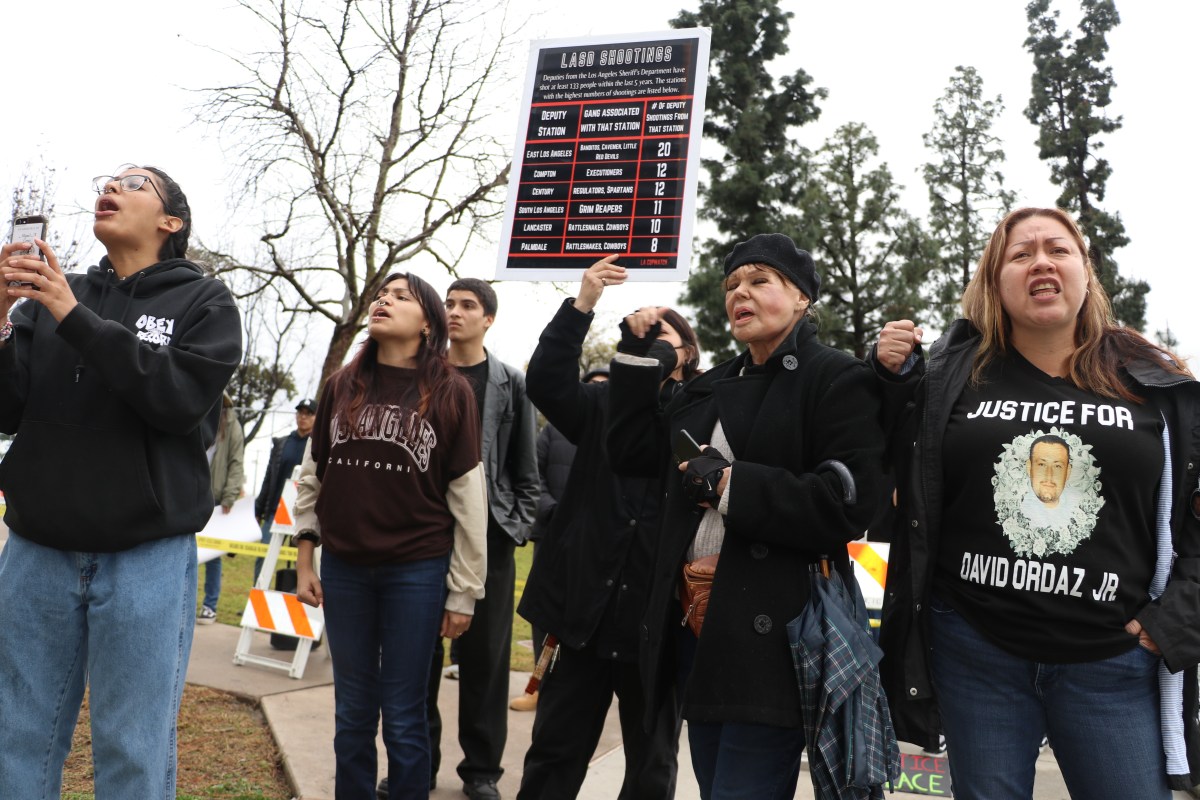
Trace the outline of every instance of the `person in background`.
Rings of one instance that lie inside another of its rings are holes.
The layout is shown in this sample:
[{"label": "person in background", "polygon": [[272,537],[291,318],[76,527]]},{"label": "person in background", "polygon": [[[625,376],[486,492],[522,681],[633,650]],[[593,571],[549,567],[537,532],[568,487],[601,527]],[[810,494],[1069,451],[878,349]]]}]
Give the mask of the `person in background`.
[{"label": "person in background", "polygon": [[[330,377],[322,393],[309,454],[303,462],[296,506],[298,598],[307,604],[324,607],[334,679],[336,726],[334,741],[336,798],[348,800],[372,797],[377,779],[377,737],[381,722],[387,757],[387,797],[393,800],[429,797],[430,744],[425,707],[431,653],[438,635],[456,639],[473,624],[473,610],[482,596],[486,569],[486,505],[477,413],[469,384],[445,360],[446,320],[439,294],[414,274],[392,274],[383,281],[369,318],[367,340],[349,364]],[[320,577],[315,571],[314,548],[323,545]]]},{"label": "person in background", "polygon": [[1200,522],[1188,507],[1200,461],[1200,386],[1177,357],[1116,322],[1077,224],[1061,209],[1022,208],[1008,214],[994,231],[962,299],[963,318],[955,321],[924,357],[922,329],[909,319],[887,323],[871,356],[885,397],[899,496],[881,634],[885,657],[881,668],[899,739],[931,745],[944,727],[955,796],[967,800],[1029,800],[1040,746],[1047,733],[1071,796],[1079,800],[1168,800],[1172,789],[1191,789],[1200,783],[1196,686],[1200,647]]},{"label": "person in background", "polygon": [[[255,500],[254,514],[261,527],[263,544],[270,543],[272,527],[285,482],[292,477],[294,469],[301,464],[306,445],[313,429],[318,404],[314,399],[304,398],[295,406],[295,418],[296,428],[286,436],[273,438],[268,464],[260,490]],[[254,579],[256,583],[263,563],[263,558],[255,558]]]},{"label": "person in background", "polygon": [[[573,381],[595,306],[606,286],[623,284],[627,273],[611,256],[595,263],[584,273],[577,297],[565,301],[543,332],[530,362],[527,379],[531,398],[553,426],[578,447],[558,508],[549,526],[522,596],[519,613],[559,639],[559,656],[552,670],[544,677],[518,799],[576,798],[585,778],[614,695],[618,700],[626,772],[619,797],[629,800],[667,800],[674,796],[680,721],[678,705],[663,696],[658,707],[648,708],[638,673],[640,630],[652,577],[662,492],[659,478],[621,477],[612,472],[604,446],[609,398],[608,384],[590,385]],[[677,312],[663,307],[661,339],[673,362],[663,381],[665,396],[696,374],[700,349],[690,326]]]},{"label": "person in background", "polygon": [[[244,436],[241,424],[233,407],[233,400],[226,392],[222,397],[215,441],[208,450],[214,508],[220,508],[222,514],[228,514],[236,500],[244,493]],[[204,595],[197,619],[197,624],[213,624],[216,620],[216,611],[221,589],[222,567],[222,555],[205,562]]]},{"label": "person in background", "polygon": [[[804,713],[786,627],[809,604],[809,569],[826,555],[843,574],[851,574],[846,543],[859,537],[873,516],[881,491],[883,440],[875,378],[865,363],[819,342],[810,306],[817,301],[821,281],[811,257],[784,234],[760,234],[736,245],[724,261],[725,308],[734,339],[747,347],[741,354],[684,384],[663,406],[659,389],[666,352],[657,341],[663,314],[651,307],[627,316],[611,373],[608,454],[617,470],[663,477],[665,486],[663,518],[643,636],[643,682],[650,707],[677,688],[682,693],[693,766],[704,799],[792,800],[805,746]],[[700,635],[681,623],[680,584],[685,563],[719,554]],[[697,443],[709,442],[698,455],[676,465],[671,444],[686,430]],[[857,491],[857,503],[849,495],[844,472]]]},{"label": "person in background", "polygon": [[193,636],[197,586],[196,532],[204,527],[214,509],[206,454],[215,428],[205,425],[242,357],[241,321],[229,289],[186,258],[192,221],[190,206],[180,186],[159,168],[133,167],[95,179],[94,233],[107,254],[84,274],[64,274],[50,245],[35,239],[45,260],[31,252],[28,241],[0,247],[0,431],[16,435],[0,467],[9,537],[0,555],[0,798],[56,798],[86,687],[89,699],[96,797],[172,799],[176,794],[176,723]]},{"label": "person in background", "polygon": [[[532,561],[536,561],[539,545],[551,524],[564,491],[576,451],[576,446],[548,421],[539,432],[536,443],[540,488],[537,517],[533,525],[531,538],[534,550]],[[532,711],[536,709],[538,694],[536,690],[531,694],[523,693],[510,700],[510,709],[518,711]],[[589,369],[580,380],[585,384],[604,382],[608,380],[608,367]],[[535,625],[532,629],[532,642],[535,655],[539,652],[546,633]]]},{"label": "person in background", "polygon": [[[538,498],[535,414],[526,394],[524,375],[485,350],[484,337],[495,321],[498,308],[496,294],[487,282],[472,278],[455,280],[446,291],[445,306],[449,329],[449,361],[468,379],[476,397],[482,434],[482,454],[488,493],[488,572],[484,599],[476,605],[473,623],[459,641],[459,741],[464,757],[457,768],[469,800],[498,800],[497,783],[503,772],[500,764],[507,738],[508,694],[515,583],[514,548],[528,540],[536,514]],[[429,706],[433,780],[440,765],[441,718],[437,706],[444,650],[439,637],[430,671]]]}]

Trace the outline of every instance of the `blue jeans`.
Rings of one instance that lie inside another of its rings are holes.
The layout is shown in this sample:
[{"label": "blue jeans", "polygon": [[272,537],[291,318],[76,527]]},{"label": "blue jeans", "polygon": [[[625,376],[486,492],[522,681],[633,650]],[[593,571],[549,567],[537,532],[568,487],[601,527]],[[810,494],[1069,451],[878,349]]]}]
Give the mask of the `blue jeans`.
[{"label": "blue jeans", "polygon": [[[692,763],[702,800],[741,800],[748,797],[757,800],[791,800],[795,795],[805,743],[803,728],[792,729],[766,725],[744,723],[700,722],[688,720],[688,737]],[[676,662],[678,691],[684,692],[693,664],[698,641],[689,628],[679,626],[676,633]]]},{"label": "blue jeans", "polygon": [[338,800],[373,798],[377,778],[376,735],[382,713],[383,737],[388,757],[389,798],[427,798],[431,774],[429,738],[426,715],[426,694],[434,643],[439,633],[446,595],[445,580],[449,563],[449,555],[408,563],[367,566],[350,565],[325,551],[321,566],[325,617],[334,672],[335,702],[335,795]]},{"label": "blue jeans", "polygon": [[38,545],[11,531],[0,561],[0,797],[45,800],[60,797],[62,766],[68,754],[85,687],[89,686],[96,797],[173,800],[176,786],[176,723],[192,641],[197,573],[195,538],[190,535],[169,537],[116,553],[65,552]]},{"label": "blue jeans", "polygon": [[935,598],[932,603],[933,676],[947,741],[954,796],[960,800],[1026,800],[1032,796],[1036,761],[1042,736],[1047,734],[1072,798],[1092,800],[1169,800],[1171,794],[1167,784],[1159,721],[1157,670],[1160,658],[1139,646],[1115,657],[1099,661],[1069,664],[1045,664],[1014,657],[986,640],[953,610]]},{"label": "blue jeans", "polygon": [[222,571],[222,562],[223,554],[204,563],[205,576],[204,581],[204,593],[203,606],[216,610],[221,589]]},{"label": "blue jeans", "polygon": [[688,735],[692,761],[702,800],[740,800],[746,798],[761,800],[790,800],[795,797],[805,739],[803,728],[791,729],[759,724],[737,723],[704,723],[688,721]]}]

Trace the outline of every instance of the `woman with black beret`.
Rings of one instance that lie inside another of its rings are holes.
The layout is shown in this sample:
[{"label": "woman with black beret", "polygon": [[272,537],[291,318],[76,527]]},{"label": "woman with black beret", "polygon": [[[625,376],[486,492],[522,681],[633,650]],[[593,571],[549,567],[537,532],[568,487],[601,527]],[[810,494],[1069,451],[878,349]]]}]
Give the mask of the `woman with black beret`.
[{"label": "woman with black beret", "polygon": [[[805,742],[801,702],[785,627],[809,601],[808,567],[827,555],[839,570],[849,571],[846,543],[860,537],[872,518],[880,480],[883,439],[878,423],[879,403],[872,371],[863,362],[819,342],[811,307],[818,299],[821,282],[812,258],[783,233],[760,234],[736,246],[725,260],[725,306],[733,337],[747,349],[689,382],[660,407],[659,376],[675,357],[655,342],[658,309],[646,308],[626,317],[619,352],[612,365],[609,455],[618,469],[663,474],[667,488],[650,598],[642,631],[642,673],[650,709],[665,693],[682,692],[693,763],[703,798],[793,798]],[[683,565],[713,554],[719,555],[705,617],[697,637],[679,601]],[[702,454],[676,465],[670,446],[682,430],[703,444]],[[847,479],[854,484],[857,502],[849,502]],[[849,472],[821,465],[839,461]]]}]

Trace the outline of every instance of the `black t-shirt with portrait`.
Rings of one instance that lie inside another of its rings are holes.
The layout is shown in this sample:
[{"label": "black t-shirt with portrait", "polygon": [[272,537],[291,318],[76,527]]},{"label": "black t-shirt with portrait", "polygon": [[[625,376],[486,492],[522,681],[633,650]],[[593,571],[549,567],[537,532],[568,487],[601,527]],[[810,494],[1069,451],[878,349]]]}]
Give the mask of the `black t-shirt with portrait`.
[{"label": "black t-shirt with portrait", "polygon": [[934,584],[935,592],[986,637],[1014,656],[1047,663],[1075,663],[1112,657],[1129,649],[1136,641],[1123,627],[1149,599],[1148,590],[1155,566],[1155,499],[1163,467],[1162,418],[1147,405],[1094,395],[1043,372],[1015,353],[989,365],[979,386],[964,388],[953,409],[944,437],[945,507]]}]

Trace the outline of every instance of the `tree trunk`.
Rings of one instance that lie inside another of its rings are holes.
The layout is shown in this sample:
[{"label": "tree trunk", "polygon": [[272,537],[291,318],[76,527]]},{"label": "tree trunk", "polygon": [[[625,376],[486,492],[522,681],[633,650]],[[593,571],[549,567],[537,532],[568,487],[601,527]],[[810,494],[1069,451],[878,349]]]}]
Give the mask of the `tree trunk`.
[{"label": "tree trunk", "polygon": [[328,378],[342,366],[348,353],[358,329],[357,327],[343,324],[337,324],[331,337],[325,360],[322,367],[320,386],[322,390]]}]

